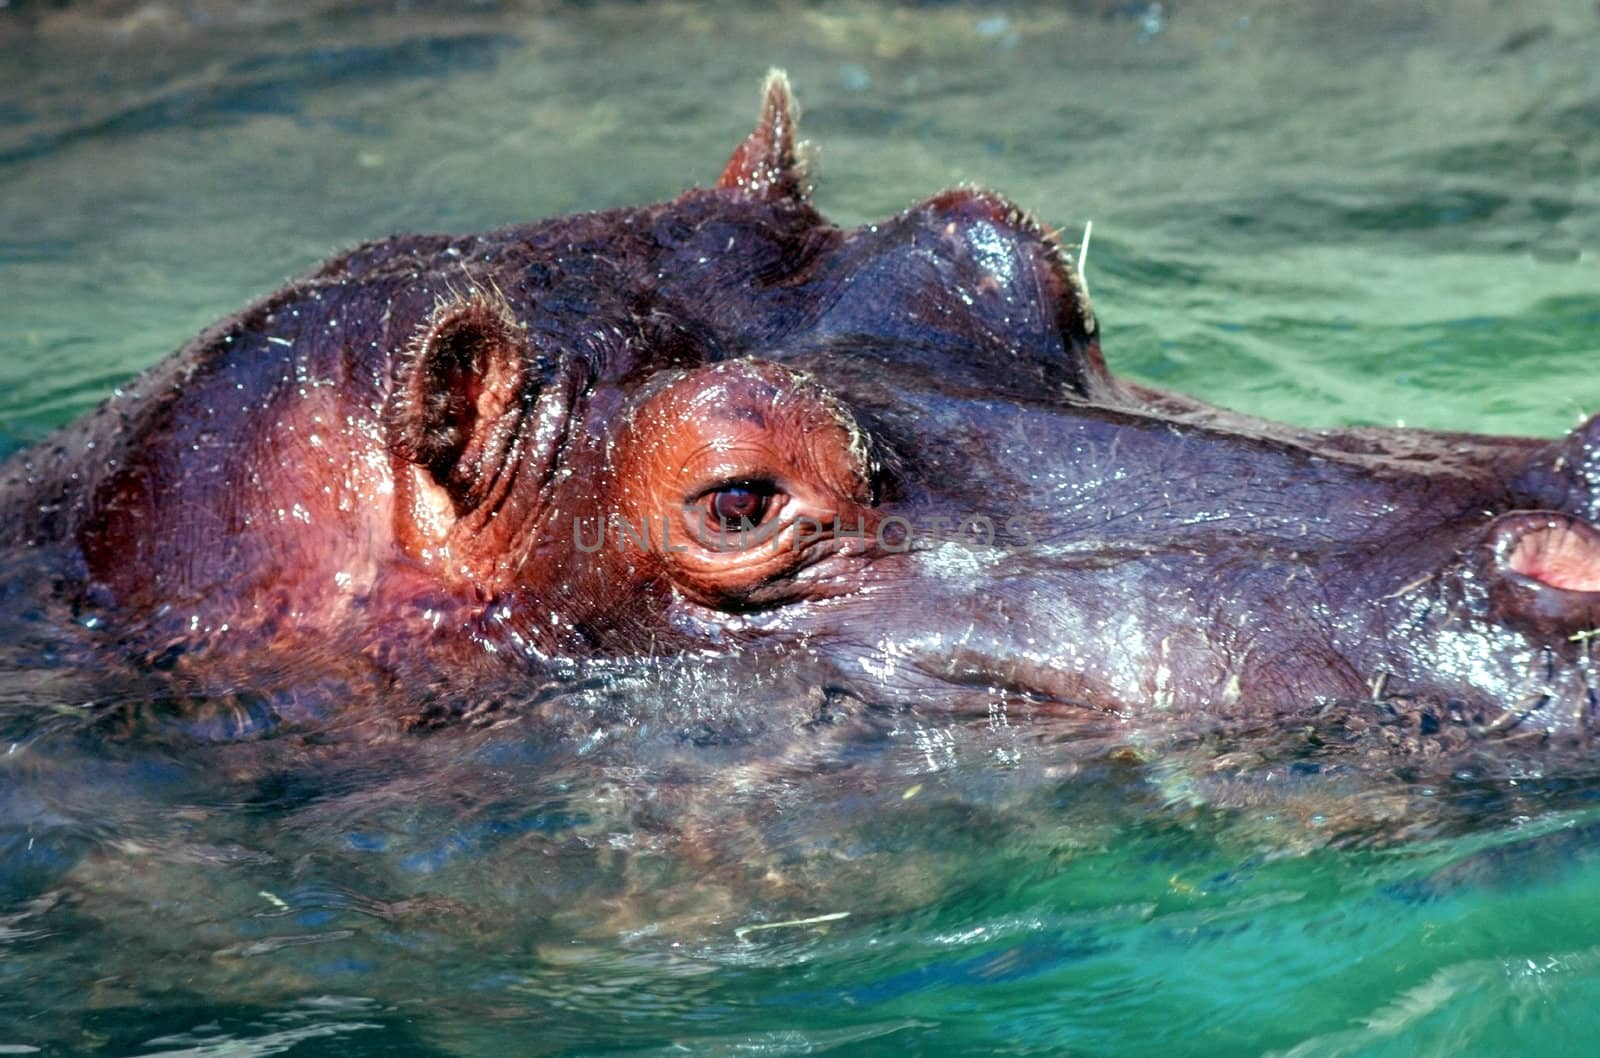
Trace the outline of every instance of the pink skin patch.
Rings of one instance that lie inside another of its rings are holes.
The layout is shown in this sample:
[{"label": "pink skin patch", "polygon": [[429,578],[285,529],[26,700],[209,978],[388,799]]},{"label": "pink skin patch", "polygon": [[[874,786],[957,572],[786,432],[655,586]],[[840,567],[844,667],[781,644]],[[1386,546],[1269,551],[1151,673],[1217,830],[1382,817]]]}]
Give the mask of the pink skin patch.
[{"label": "pink skin patch", "polygon": [[1509,568],[1521,575],[1558,589],[1576,592],[1600,592],[1600,539],[1594,534],[1564,523],[1555,523],[1529,530],[1519,537],[1507,560]]}]

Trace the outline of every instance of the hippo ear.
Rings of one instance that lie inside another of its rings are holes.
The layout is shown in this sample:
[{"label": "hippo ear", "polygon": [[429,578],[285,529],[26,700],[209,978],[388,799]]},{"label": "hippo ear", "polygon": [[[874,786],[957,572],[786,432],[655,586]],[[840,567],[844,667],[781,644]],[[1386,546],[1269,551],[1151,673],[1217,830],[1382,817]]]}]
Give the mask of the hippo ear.
[{"label": "hippo ear", "polygon": [[739,190],[773,201],[784,199],[806,200],[811,190],[806,167],[800,156],[795,137],[798,109],[792,98],[787,76],[783,71],[774,69],[768,74],[764,87],[762,112],[756,128],[733,153],[718,181],[718,188]]},{"label": "hippo ear", "polygon": [[458,515],[483,504],[515,440],[525,402],[527,337],[502,300],[477,294],[439,305],[401,357],[385,412],[390,452],[424,469],[448,494]]}]

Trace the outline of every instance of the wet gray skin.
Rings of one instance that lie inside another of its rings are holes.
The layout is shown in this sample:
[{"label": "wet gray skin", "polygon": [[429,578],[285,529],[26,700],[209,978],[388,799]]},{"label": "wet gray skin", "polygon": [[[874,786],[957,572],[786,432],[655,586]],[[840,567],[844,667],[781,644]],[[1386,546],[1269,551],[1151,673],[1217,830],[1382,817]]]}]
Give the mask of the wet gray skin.
[{"label": "wet gray skin", "polygon": [[[1059,244],[1022,210],[988,191],[947,191],[879,224],[841,231],[812,209],[785,81],[770,81],[759,126],[735,152],[716,186],[661,205],[588,214],[458,238],[404,236],[359,247],[211,329],[83,422],[9,461],[0,476],[7,540],[60,562],[62,595],[109,648],[196,679],[232,681],[306,657],[383,686],[383,713],[446,720],[522,681],[651,658],[710,665],[734,656],[805,668],[818,688],[872,705],[964,714],[1018,706],[1065,715],[1267,719],[1337,704],[1398,715],[1420,737],[1447,727],[1475,735],[1584,733],[1594,712],[1588,634],[1600,615],[1594,420],[1560,442],[1380,429],[1308,431],[1247,418],[1110,377],[1087,293]],[[360,706],[309,692],[280,714],[317,718]],[[733,712],[760,713],[756,689]]]}]

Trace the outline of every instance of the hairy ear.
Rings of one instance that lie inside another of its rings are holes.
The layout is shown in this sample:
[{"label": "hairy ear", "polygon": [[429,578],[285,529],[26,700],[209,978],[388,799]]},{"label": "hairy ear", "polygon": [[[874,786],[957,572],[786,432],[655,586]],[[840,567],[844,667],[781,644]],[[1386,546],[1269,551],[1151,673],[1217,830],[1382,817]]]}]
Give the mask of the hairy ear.
[{"label": "hairy ear", "polygon": [[770,200],[791,199],[803,201],[808,198],[811,190],[807,168],[800,154],[796,139],[798,108],[793,100],[786,74],[774,68],[768,75],[764,84],[762,112],[756,128],[732,154],[718,181],[718,188],[741,190]]},{"label": "hairy ear", "polygon": [[528,394],[527,338],[502,300],[479,294],[439,305],[399,360],[385,414],[390,452],[420,467],[448,494],[459,515],[484,502],[513,446]]}]

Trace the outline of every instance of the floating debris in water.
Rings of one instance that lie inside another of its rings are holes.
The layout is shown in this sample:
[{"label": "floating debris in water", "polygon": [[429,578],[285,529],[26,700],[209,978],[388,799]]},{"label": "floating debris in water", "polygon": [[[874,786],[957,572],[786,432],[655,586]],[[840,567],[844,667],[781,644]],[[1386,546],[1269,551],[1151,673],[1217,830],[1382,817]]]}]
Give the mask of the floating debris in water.
[{"label": "floating debris in water", "polygon": [[749,935],[756,932],[821,924],[841,920],[849,917],[852,912],[842,911],[806,918],[738,927],[735,931],[736,938],[742,942],[746,942]]}]

